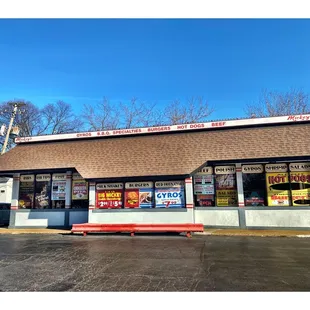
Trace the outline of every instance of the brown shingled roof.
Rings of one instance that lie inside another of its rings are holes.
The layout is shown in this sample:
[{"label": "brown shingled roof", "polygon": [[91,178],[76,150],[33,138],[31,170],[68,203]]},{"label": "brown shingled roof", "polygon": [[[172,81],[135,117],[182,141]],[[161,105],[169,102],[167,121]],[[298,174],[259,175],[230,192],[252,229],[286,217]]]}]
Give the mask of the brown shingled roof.
[{"label": "brown shingled roof", "polygon": [[32,170],[64,168],[75,168],[85,178],[111,178],[141,176],[176,175],[183,175],[191,173],[207,161],[262,158],[305,156],[310,156],[310,124],[299,124],[297,125],[285,125],[269,127],[233,129],[226,130],[193,132],[153,135],[94,139],[90,140],[80,140],[24,144],[19,145],[0,157],[0,172],[11,171]]}]

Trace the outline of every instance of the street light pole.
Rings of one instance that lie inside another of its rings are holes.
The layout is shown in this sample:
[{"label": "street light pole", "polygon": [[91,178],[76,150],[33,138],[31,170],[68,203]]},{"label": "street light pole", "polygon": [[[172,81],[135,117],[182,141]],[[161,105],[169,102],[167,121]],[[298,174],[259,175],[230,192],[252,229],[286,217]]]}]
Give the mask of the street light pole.
[{"label": "street light pole", "polygon": [[7,146],[9,138],[10,133],[13,125],[14,120],[18,110],[18,108],[26,104],[23,103],[15,102],[13,104],[13,109],[9,125],[9,127],[8,127],[5,139],[2,149],[1,154],[2,156],[5,153]]}]

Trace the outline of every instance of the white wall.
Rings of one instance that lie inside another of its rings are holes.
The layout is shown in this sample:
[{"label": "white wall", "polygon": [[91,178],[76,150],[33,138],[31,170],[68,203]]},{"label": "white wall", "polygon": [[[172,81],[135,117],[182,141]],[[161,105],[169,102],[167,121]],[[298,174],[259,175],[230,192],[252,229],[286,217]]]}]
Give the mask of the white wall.
[{"label": "white wall", "polygon": [[239,225],[239,219],[238,210],[211,210],[213,209],[207,210],[199,210],[195,209],[195,223],[201,223],[205,226],[225,226],[238,227]]},{"label": "white wall", "polygon": [[69,225],[82,223],[88,223],[88,211],[73,211],[66,209],[59,211],[54,211],[21,210],[17,210],[15,216],[15,227],[38,227],[59,226],[63,226],[68,225],[65,221],[66,213],[69,213],[69,221]]},{"label": "white wall", "polygon": [[107,224],[109,223],[114,224],[121,223],[119,224],[128,223],[145,223],[149,224],[168,223],[193,223],[193,209],[186,209],[178,210],[157,210],[153,209],[149,210],[128,210],[124,209],[116,210],[102,210],[93,212],[91,209],[89,212],[89,223],[100,223]]},{"label": "white wall", "polygon": [[298,228],[296,227],[305,228],[310,228],[310,210],[295,210],[293,206],[291,210],[245,210],[245,214],[246,226],[255,227],[279,227]]},{"label": "white wall", "polygon": [[12,195],[12,188],[13,180],[12,178],[7,181],[6,182],[6,178],[0,177],[0,203],[11,203]]},{"label": "white wall", "polygon": [[65,224],[65,213],[64,211],[54,212],[46,212],[42,211],[42,212],[28,210],[24,210],[22,211],[16,211],[15,218],[15,226],[37,227],[60,226],[64,226]]}]

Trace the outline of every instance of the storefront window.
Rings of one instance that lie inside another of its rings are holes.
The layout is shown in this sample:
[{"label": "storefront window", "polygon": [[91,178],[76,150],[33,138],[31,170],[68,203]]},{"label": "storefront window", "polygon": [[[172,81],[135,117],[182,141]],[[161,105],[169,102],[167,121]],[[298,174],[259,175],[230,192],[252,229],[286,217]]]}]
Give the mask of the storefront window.
[{"label": "storefront window", "polygon": [[196,173],[193,179],[194,184],[194,188],[195,206],[199,206],[210,207],[215,206],[215,198],[214,181],[213,168],[211,167],[205,167]]},{"label": "storefront window", "polygon": [[34,208],[34,192],[35,176],[33,175],[21,175],[20,177],[19,196],[19,208],[24,209],[30,209]]},{"label": "storefront window", "polygon": [[269,164],[265,165],[266,175],[267,196],[268,202],[268,206],[291,206],[290,191],[290,185],[287,164],[278,163],[280,164]]},{"label": "storefront window", "polygon": [[51,182],[51,175],[49,174],[39,174],[37,175],[36,175],[35,196],[35,206],[34,204],[35,209],[45,209],[49,208],[50,204],[50,200]]},{"label": "storefront window", "polygon": [[131,182],[129,183],[125,183],[125,208],[150,208],[154,207],[154,195],[153,182]]},{"label": "storefront window", "polygon": [[293,206],[310,206],[310,163],[292,163],[289,165],[290,171],[291,191]]},{"label": "storefront window", "polygon": [[80,174],[76,173],[73,173],[72,178],[72,195],[71,208],[88,208],[89,204],[88,197],[88,182],[85,181]]},{"label": "storefront window", "polygon": [[184,181],[163,181],[159,182],[155,182],[155,207],[158,208],[184,208],[185,206]]},{"label": "storefront window", "polygon": [[96,208],[111,209],[118,209],[122,207],[123,193],[123,183],[100,183],[96,185]]},{"label": "storefront window", "polygon": [[235,166],[216,166],[215,169],[216,196],[216,205],[220,207],[223,206],[237,206],[238,204],[237,194],[236,179],[236,173]]},{"label": "storefront window", "polygon": [[52,175],[52,191],[51,196],[52,204],[52,208],[55,209],[65,208],[66,190],[66,174],[64,173],[60,173],[62,174],[57,173]]},{"label": "storefront window", "polygon": [[267,206],[266,195],[266,189],[265,185],[266,183],[263,165],[259,164],[255,165],[242,165],[242,172],[244,196],[245,206]]}]

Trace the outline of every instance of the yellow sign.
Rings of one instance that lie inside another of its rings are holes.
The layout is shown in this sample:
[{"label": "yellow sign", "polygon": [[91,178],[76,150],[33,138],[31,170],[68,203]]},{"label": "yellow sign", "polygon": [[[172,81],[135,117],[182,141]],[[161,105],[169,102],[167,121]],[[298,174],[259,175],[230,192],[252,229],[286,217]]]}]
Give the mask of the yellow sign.
[{"label": "yellow sign", "polygon": [[278,172],[274,173],[267,173],[266,176],[267,193],[268,199],[268,206],[289,206],[290,204],[290,185],[288,175],[288,173],[282,172],[276,173]]},{"label": "yellow sign", "polygon": [[72,200],[84,200],[88,199],[88,183],[84,180],[72,180]]},{"label": "yellow sign", "polygon": [[290,177],[291,181],[291,185],[292,195],[293,206],[310,206],[310,171],[305,171],[303,172],[291,172]]},{"label": "yellow sign", "polygon": [[237,191],[235,190],[218,190],[216,193],[216,205],[219,206],[237,206]]}]

